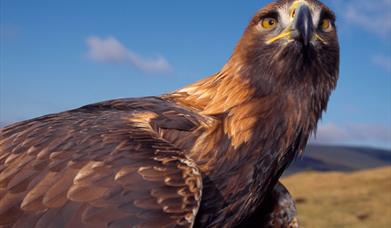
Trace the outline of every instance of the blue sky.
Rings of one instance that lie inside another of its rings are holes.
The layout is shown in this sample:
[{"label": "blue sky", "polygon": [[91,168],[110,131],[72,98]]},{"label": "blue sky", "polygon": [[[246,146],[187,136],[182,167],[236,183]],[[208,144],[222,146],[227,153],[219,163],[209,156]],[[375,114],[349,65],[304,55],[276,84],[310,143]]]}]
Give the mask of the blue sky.
[{"label": "blue sky", "polygon": [[[28,1],[14,0],[0,0],[1,7],[0,74],[0,121],[2,125],[46,114],[78,107],[90,103],[114,98],[156,95],[173,90],[217,72],[225,63],[248,22],[255,12],[269,1],[257,0],[193,1],[169,0],[165,1],[137,0],[132,1],[118,0],[114,1],[72,0],[65,1],[41,0]],[[341,47],[341,73],[338,87],[331,99],[328,110],[319,126],[316,143],[358,145],[391,148],[391,0],[326,0],[326,4],[336,11]]]}]

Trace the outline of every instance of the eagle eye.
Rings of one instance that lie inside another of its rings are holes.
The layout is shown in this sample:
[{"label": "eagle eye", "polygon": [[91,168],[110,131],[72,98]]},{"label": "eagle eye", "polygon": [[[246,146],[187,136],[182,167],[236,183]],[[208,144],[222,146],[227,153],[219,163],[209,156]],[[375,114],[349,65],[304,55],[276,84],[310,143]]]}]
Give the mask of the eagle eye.
[{"label": "eagle eye", "polygon": [[320,27],[322,31],[326,32],[330,32],[332,29],[332,25],[331,20],[326,18],[327,19],[323,19],[321,22]]},{"label": "eagle eye", "polygon": [[265,17],[267,18],[263,18],[261,21],[262,28],[266,30],[271,30],[275,28],[278,24],[278,23],[277,19],[270,17]]}]

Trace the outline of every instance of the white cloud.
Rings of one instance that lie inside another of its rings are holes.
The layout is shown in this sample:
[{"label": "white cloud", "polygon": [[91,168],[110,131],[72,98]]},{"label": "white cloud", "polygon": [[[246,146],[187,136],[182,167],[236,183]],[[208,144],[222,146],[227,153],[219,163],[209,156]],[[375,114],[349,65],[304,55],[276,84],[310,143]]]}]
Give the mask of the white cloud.
[{"label": "white cloud", "polygon": [[372,58],[372,62],[377,65],[381,67],[387,71],[387,72],[391,72],[391,57],[382,55],[377,55]]},{"label": "white cloud", "polygon": [[[386,42],[387,44],[385,47],[386,51],[390,49],[388,44],[391,37],[391,0],[329,0],[330,5],[335,9],[338,17],[338,21],[342,26],[344,30],[348,29],[365,31],[372,36],[378,39],[381,43]],[[385,54],[379,54],[369,59],[372,63],[380,67],[386,71],[391,73],[391,58],[386,56],[390,53]]]},{"label": "white cloud", "polygon": [[146,72],[150,72],[165,73],[170,71],[171,69],[170,65],[166,59],[162,56],[158,56],[154,58],[147,59],[140,56],[134,52],[128,49],[120,42],[116,38],[112,37],[102,38],[95,36],[91,36],[86,39],[87,44],[89,48],[88,53],[88,57],[93,60],[101,62],[117,63],[121,63],[130,64],[138,69]]},{"label": "white cloud", "polygon": [[330,144],[356,143],[360,143],[364,144],[369,143],[375,143],[386,144],[391,145],[391,126],[384,125],[378,124],[355,124],[337,125],[333,123],[329,123],[320,125],[316,134],[316,138],[312,137],[311,141],[315,143]]},{"label": "white cloud", "polygon": [[370,32],[381,36],[386,38],[391,36],[391,0],[331,0],[332,4],[336,9],[337,13],[342,20],[352,25],[355,25]]}]

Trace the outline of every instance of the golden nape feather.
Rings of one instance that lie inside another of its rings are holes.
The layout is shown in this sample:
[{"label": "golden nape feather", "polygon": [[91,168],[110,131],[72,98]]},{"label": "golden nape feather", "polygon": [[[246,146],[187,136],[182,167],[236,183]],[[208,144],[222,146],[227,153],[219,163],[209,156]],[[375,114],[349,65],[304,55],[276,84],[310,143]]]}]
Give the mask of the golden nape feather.
[{"label": "golden nape feather", "polygon": [[[339,64],[339,48],[334,15],[331,10],[317,0],[278,0],[259,10],[250,22],[231,57],[221,71],[201,81],[178,90],[158,97],[119,99],[88,105],[77,109],[16,123],[0,130],[0,225],[8,227],[299,227],[294,204],[288,192],[277,180],[297,154],[303,150],[311,133],[315,130],[338,78]],[[329,27],[322,26],[327,22]]]}]

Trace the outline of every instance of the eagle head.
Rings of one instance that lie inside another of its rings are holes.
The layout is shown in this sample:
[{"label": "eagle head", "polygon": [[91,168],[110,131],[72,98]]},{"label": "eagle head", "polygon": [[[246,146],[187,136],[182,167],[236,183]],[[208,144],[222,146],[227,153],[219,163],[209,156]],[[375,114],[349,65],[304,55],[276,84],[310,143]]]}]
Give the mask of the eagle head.
[{"label": "eagle head", "polygon": [[339,47],[335,23],[335,15],[328,7],[316,0],[279,0],[266,6],[258,11],[251,21],[238,45],[235,50],[230,62],[239,67],[241,75],[247,75],[250,81],[257,86],[259,93],[269,93],[275,90],[290,90],[301,91],[305,87],[313,91],[323,90],[322,97],[327,97],[335,87],[339,70]]}]

